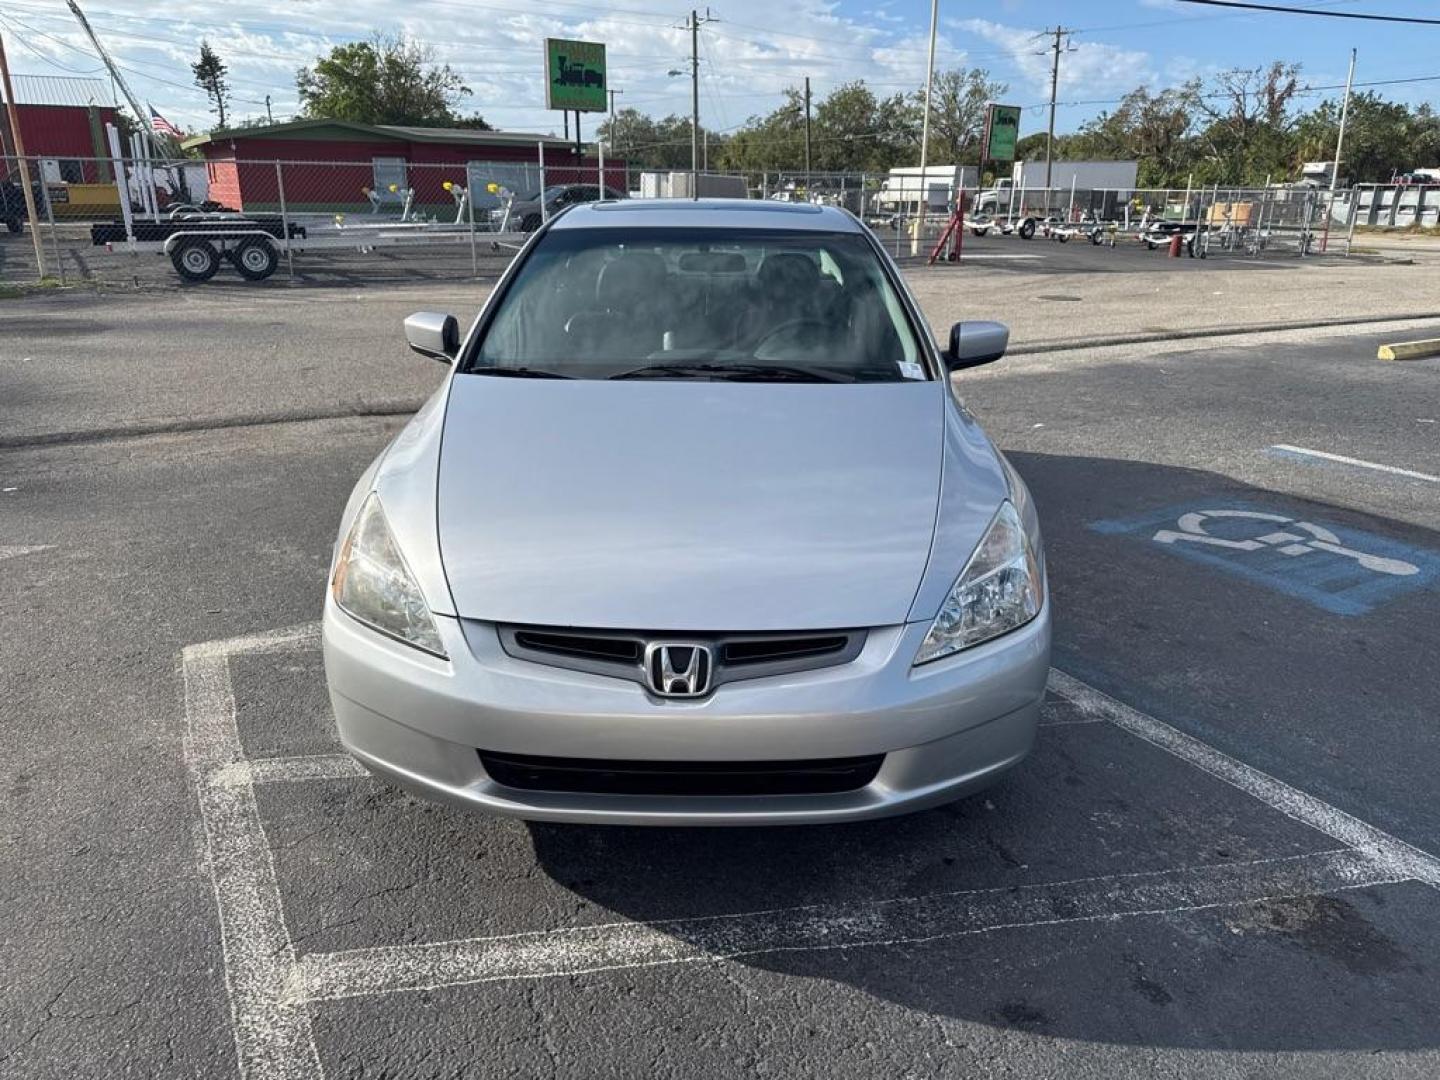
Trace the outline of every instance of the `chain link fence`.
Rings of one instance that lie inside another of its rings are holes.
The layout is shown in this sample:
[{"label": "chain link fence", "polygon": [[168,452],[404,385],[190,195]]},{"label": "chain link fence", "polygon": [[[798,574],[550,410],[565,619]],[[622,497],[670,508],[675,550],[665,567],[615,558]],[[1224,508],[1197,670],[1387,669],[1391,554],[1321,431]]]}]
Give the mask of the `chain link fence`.
[{"label": "chain link fence", "polygon": [[[840,206],[864,220],[898,261],[962,260],[967,237],[1087,243],[1102,249],[1133,245],[1202,257],[1306,256],[1324,251],[1348,253],[1354,225],[1396,227],[1433,222],[1440,211],[1440,188],[1364,186],[1335,195],[1307,187],[979,190],[928,183],[922,198],[917,179],[877,173],[774,170],[745,172],[645,170],[597,157],[583,163],[547,164],[539,152],[530,158],[423,163],[382,156],[362,161],[193,160],[151,161],[89,159],[61,162],[58,175],[43,174],[32,159],[26,173],[38,207],[45,273],[59,282],[122,286],[167,286],[182,281],[237,285],[263,280],[350,284],[402,281],[494,279],[531,232],[564,207],[601,198],[727,197]],[[0,157],[0,205],[7,231],[0,233],[0,283],[33,284],[41,273],[28,229],[18,162]]]}]

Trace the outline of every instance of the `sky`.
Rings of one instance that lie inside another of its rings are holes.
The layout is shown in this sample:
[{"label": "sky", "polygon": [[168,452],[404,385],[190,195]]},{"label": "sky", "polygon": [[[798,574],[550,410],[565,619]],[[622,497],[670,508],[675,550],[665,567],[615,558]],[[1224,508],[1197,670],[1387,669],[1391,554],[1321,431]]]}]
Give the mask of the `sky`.
[{"label": "sky", "polygon": [[[455,67],[473,92],[459,107],[507,130],[559,133],[560,115],[544,110],[542,43],[547,35],[606,42],[610,86],[619,89],[618,104],[658,116],[690,109],[688,10],[661,0],[289,0],[79,0],[96,31],[138,97],[186,130],[205,130],[215,122],[189,68],[204,37],[229,65],[233,118],[264,117],[266,94],[276,121],[298,112],[294,72],[338,44],[381,33],[405,35],[431,45],[437,59]],[[1233,12],[1171,0],[940,0],[936,68],[980,67],[1008,86],[1003,101],[1024,106],[1020,134],[1045,130],[1051,59],[1043,30],[1060,25],[1072,30],[1061,59],[1056,130],[1070,132],[1141,83],[1157,90],[1230,67],[1255,67],[1277,59],[1300,64],[1308,87],[1343,87],[1351,47],[1358,49],[1356,82],[1433,78],[1372,88],[1392,100],[1440,103],[1440,29],[1308,16]],[[815,96],[860,77],[879,93],[908,91],[923,85],[930,18],[929,0],[713,0],[701,32],[701,123],[726,132],[782,104],[784,89],[810,77]],[[102,66],[62,0],[5,0],[0,12],[13,72],[105,78]],[[1438,0],[1303,0],[1302,6],[1357,12],[1437,17]],[[1303,101],[1342,96],[1340,89],[1315,89]],[[599,118],[586,118],[587,136]]]}]

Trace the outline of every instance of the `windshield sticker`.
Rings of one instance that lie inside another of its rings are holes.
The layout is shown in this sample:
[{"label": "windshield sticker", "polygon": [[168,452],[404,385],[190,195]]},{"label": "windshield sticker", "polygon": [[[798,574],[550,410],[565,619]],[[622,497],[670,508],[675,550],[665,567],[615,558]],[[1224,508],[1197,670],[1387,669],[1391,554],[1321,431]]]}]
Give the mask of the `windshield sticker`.
[{"label": "windshield sticker", "polygon": [[924,380],[925,377],[923,369],[918,363],[907,361],[901,361],[897,363],[903,378],[910,380]]}]

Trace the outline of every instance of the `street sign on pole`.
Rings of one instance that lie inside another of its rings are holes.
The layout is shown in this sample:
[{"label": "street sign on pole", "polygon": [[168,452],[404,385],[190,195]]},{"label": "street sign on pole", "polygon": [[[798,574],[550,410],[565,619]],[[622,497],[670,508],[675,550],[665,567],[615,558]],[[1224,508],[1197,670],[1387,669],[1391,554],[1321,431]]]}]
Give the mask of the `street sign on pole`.
[{"label": "street sign on pole", "polygon": [[992,103],[987,106],[982,158],[992,162],[1009,162],[1015,160],[1021,107],[996,104]]},{"label": "street sign on pole", "polygon": [[599,43],[547,38],[545,42],[546,84],[546,107],[550,109],[603,112],[607,109],[605,44]]}]

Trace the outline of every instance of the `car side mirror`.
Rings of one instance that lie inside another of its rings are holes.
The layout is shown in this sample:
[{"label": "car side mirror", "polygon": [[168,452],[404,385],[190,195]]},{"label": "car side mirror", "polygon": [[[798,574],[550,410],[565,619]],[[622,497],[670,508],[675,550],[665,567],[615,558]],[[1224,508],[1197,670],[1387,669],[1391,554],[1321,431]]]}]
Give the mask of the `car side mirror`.
[{"label": "car side mirror", "polygon": [[458,353],[460,342],[459,323],[453,315],[434,312],[417,312],[404,319],[404,329],[407,342],[412,350],[422,355],[446,363],[453,362]]},{"label": "car side mirror", "polygon": [[1008,345],[1009,330],[1005,324],[991,321],[964,321],[953,325],[950,332],[949,345],[944,358],[947,368],[952,371],[978,366],[996,361],[1004,355]]}]

